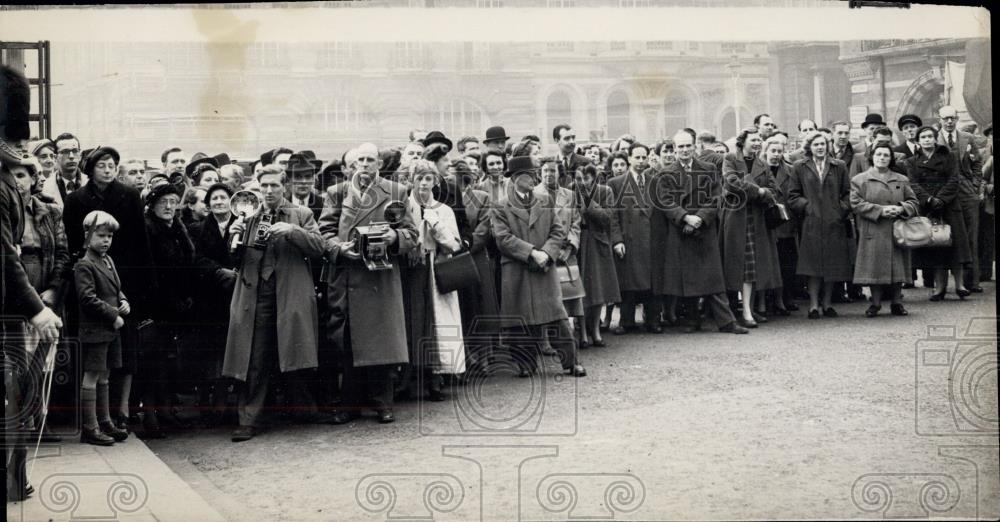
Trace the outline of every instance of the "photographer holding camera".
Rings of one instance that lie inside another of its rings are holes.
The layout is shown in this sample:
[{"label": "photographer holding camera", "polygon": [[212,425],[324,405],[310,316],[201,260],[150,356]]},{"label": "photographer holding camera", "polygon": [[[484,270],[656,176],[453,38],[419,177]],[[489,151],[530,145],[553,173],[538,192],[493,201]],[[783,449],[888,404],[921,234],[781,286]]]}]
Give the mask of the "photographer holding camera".
[{"label": "photographer holding camera", "polygon": [[285,171],[277,165],[267,165],[257,177],[265,205],[253,217],[236,219],[229,228],[230,236],[241,235],[246,243],[239,253],[238,270],[240,274],[233,296],[223,371],[223,375],[243,381],[238,400],[239,428],[231,435],[234,442],[248,440],[260,432],[260,419],[273,375],[276,371],[287,372],[317,367],[318,315],[316,300],[301,297],[315,295],[309,258],[319,259],[324,255],[324,244],[311,210],[293,204],[284,198]]},{"label": "photographer holding camera", "polygon": [[379,423],[394,422],[392,372],[395,365],[409,363],[404,315],[404,304],[398,259],[417,246],[417,231],[406,205],[407,187],[378,176],[382,165],[377,147],[369,142],[354,150],[354,174],[350,179],[327,188],[319,228],[325,241],[329,263],[326,276],[329,314],[327,334],[335,350],[340,352],[343,372],[342,409],[334,414],[333,423],[342,424],[360,416],[361,408],[370,405],[377,411]]}]

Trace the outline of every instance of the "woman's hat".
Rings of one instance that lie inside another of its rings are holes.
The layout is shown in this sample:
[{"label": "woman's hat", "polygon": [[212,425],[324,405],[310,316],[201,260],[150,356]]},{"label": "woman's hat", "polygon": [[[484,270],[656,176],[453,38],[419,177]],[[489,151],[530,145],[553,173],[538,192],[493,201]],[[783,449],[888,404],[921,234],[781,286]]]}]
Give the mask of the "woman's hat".
[{"label": "woman's hat", "polygon": [[173,194],[180,198],[182,197],[181,189],[177,186],[171,183],[166,183],[153,188],[147,195],[145,201],[147,206],[151,208],[162,198],[168,195]]},{"label": "woman's hat", "polygon": [[915,124],[918,128],[923,126],[922,120],[919,116],[912,114],[907,114],[900,117],[898,121],[897,128],[901,130],[905,124],[910,123]]},{"label": "woman's hat", "polygon": [[213,184],[207,189],[203,199],[204,204],[208,207],[211,196],[214,192],[218,190],[222,190],[226,192],[231,198],[234,192],[230,186],[224,183],[219,182]]},{"label": "woman's hat", "polygon": [[97,161],[106,155],[110,155],[114,160],[115,164],[118,165],[120,161],[120,155],[114,148],[105,146],[98,146],[83,155],[83,173],[90,177],[97,162]]},{"label": "woman's hat", "polygon": [[29,142],[28,147],[29,152],[33,155],[37,155],[43,148],[51,148],[54,153],[55,151],[55,145],[53,141],[49,139],[42,139]]},{"label": "woman's hat", "polygon": [[517,157],[513,157],[509,160],[505,174],[505,177],[512,177],[521,172],[534,172],[538,170],[538,168],[532,156],[519,156]]}]

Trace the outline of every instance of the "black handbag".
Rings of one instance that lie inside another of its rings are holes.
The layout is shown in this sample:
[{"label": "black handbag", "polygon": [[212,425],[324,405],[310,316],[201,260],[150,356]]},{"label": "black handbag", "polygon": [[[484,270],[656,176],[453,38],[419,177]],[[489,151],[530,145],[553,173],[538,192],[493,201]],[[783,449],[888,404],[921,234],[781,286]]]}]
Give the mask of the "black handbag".
[{"label": "black handbag", "polygon": [[475,285],[480,284],[480,275],[472,255],[468,251],[464,251],[447,258],[438,257],[435,262],[434,267],[435,282],[439,293],[444,294]]},{"label": "black handbag", "polygon": [[775,229],[790,221],[790,214],[785,206],[780,203],[775,203],[775,204],[765,209],[764,214],[765,224],[768,229]]}]

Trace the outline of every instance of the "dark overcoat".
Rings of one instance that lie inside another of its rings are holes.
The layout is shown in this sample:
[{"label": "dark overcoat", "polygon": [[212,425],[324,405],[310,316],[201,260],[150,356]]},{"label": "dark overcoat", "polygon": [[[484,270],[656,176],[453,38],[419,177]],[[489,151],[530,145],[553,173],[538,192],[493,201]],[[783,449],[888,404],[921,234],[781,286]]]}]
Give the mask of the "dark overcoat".
[{"label": "dark overcoat", "polygon": [[[907,159],[904,163],[911,186],[917,198],[921,214],[950,225],[952,242],[950,247],[935,247],[914,249],[912,259],[913,265],[920,269],[951,269],[972,261],[972,254],[969,245],[966,223],[962,213],[960,197],[960,188],[963,181],[959,170],[957,156],[951,153],[946,145],[938,145],[929,157],[921,151]],[[929,202],[933,196],[944,204],[935,209]]]},{"label": "dark overcoat", "polygon": [[[84,238],[83,221],[88,213],[94,210],[101,210],[113,216],[121,225],[107,254],[115,260],[123,290],[130,298],[131,313],[129,317],[135,321],[151,317],[150,300],[158,295],[158,291],[150,246],[147,235],[144,214],[144,203],[138,191],[115,180],[108,184],[103,192],[98,190],[95,183],[89,183],[69,194],[64,201],[63,220],[71,256],[82,251]],[[123,345],[128,344],[128,336],[123,336]],[[130,347],[122,346],[127,353]]]},{"label": "dark overcoat", "polygon": [[209,215],[201,223],[197,229],[189,231],[195,246],[196,297],[195,307],[199,323],[198,338],[203,374],[208,378],[214,378],[221,375],[221,363],[223,359],[229,320],[229,308],[237,279],[233,271],[236,267],[236,257],[229,251],[230,239],[229,228],[235,220],[236,216],[230,215],[224,226],[224,230],[220,230],[219,223],[214,215]]},{"label": "dark overcoat", "polygon": [[789,208],[802,217],[801,233],[797,271],[799,275],[819,277],[831,282],[838,281],[850,281],[853,277],[852,250],[854,246],[853,229],[848,219],[850,212],[850,180],[844,163],[838,160],[826,158],[826,174],[821,182],[815,163],[810,157],[794,164],[789,192]]},{"label": "dark overcoat", "polygon": [[611,240],[611,223],[614,203],[612,190],[606,186],[595,184],[591,187],[577,189],[581,199],[582,216],[579,255],[580,272],[583,279],[586,292],[584,299],[585,307],[617,302],[621,300]]},{"label": "dark overcoat", "polygon": [[[772,172],[777,190],[778,202],[783,204],[788,208],[788,196],[790,188],[792,174],[790,165],[782,160],[776,172]],[[774,230],[776,239],[781,239],[798,238],[798,231],[800,223],[797,216],[791,216],[792,218],[784,224]]]},{"label": "dark overcoat", "polygon": [[101,258],[89,253],[78,260],[74,267],[74,278],[80,317],[79,340],[85,343],[99,343],[113,340],[118,333],[113,324],[121,314],[118,310],[121,302],[127,299],[121,288],[121,282],[115,268],[113,260],[110,269]]},{"label": "dark overcoat", "polygon": [[[468,335],[476,318],[491,318],[499,315],[499,304],[495,274],[499,269],[494,249],[491,256],[491,250],[486,246],[493,245],[490,196],[484,191],[469,188],[464,194],[464,208],[468,224],[473,229],[470,251],[480,276],[480,284],[459,290],[462,318]],[[475,323],[478,329],[476,333],[492,332],[496,330],[496,322],[481,320]]]},{"label": "dark overcoat", "polygon": [[[317,260],[324,255],[324,244],[311,211],[284,200],[277,210],[274,222],[291,223],[295,228],[281,237],[271,237],[267,250],[273,250],[275,257],[273,278],[276,278],[278,358],[280,372],[284,372],[317,367],[317,308],[309,259]],[[240,274],[233,293],[225,356],[223,364],[223,375],[246,381],[254,335],[254,324],[261,266],[266,250],[243,246],[238,266]],[[245,238],[254,238],[262,214],[258,214],[247,220]]]},{"label": "dark overcoat", "polygon": [[[779,288],[782,284],[775,232],[767,227],[764,216],[765,210],[775,204],[776,182],[767,165],[759,156],[754,161],[751,172],[747,172],[746,165],[740,154],[731,153],[726,155],[723,166],[724,190],[723,194],[726,202],[722,207],[720,218],[720,251],[722,256],[727,291],[740,291],[743,284],[747,237],[748,215],[753,215],[754,252],[755,256],[755,289],[761,290]],[[759,188],[769,189],[770,194],[765,196],[759,194]]]},{"label": "dark overcoat", "polygon": [[653,170],[648,168],[645,174],[645,190],[641,191],[631,172],[611,178],[607,185],[614,193],[614,207],[611,218],[611,241],[613,246],[620,243],[625,245],[625,258],[615,258],[619,287],[621,291],[643,292],[652,289],[651,236],[651,226],[650,221],[653,211],[651,204],[650,190],[653,185]]},{"label": "dark overcoat", "polygon": [[150,304],[151,315],[154,320],[175,324],[190,321],[191,311],[194,301],[197,278],[194,262],[194,245],[181,218],[175,217],[169,224],[154,216],[148,215],[145,219],[153,259],[159,292]]},{"label": "dark overcoat", "polygon": [[861,285],[874,285],[911,282],[910,251],[897,246],[893,238],[893,218],[882,217],[881,213],[885,206],[901,205],[905,210],[904,218],[918,215],[918,202],[906,176],[890,171],[883,176],[873,168],[852,178],[850,200],[852,208],[857,218],[859,236],[853,283]]},{"label": "dark overcoat", "polygon": [[[378,177],[363,196],[357,197],[357,188],[352,189],[352,181],[344,181],[327,188],[319,229],[326,244],[328,262],[326,277],[329,319],[326,333],[336,351],[351,349],[354,367],[408,363],[408,357],[403,294],[400,271],[400,263],[406,262],[405,255],[417,245],[417,234],[407,202],[408,189],[403,185]],[[401,219],[394,227],[399,239],[390,250],[393,268],[389,270],[369,271],[361,261],[352,261],[340,256],[341,244],[349,242],[352,229],[376,222],[384,222],[386,206],[395,201],[403,203],[405,210]]]},{"label": "dark overcoat", "polygon": [[[660,295],[690,297],[714,294],[725,291],[724,277],[718,238],[718,225],[717,221],[721,196],[721,186],[713,164],[694,159],[689,173],[679,161],[672,163],[655,178],[653,193],[655,205],[653,226],[663,231],[664,243],[656,249],[663,257],[662,271],[654,280],[653,293]],[[700,217],[704,223],[692,234],[684,234],[684,217],[690,214]]]},{"label": "dark overcoat", "polygon": [[[493,232],[501,257],[502,284],[501,293],[501,314],[504,326],[539,325],[568,318],[562,299],[558,272],[552,261],[557,258],[567,235],[556,215],[554,206],[547,194],[533,193],[530,205],[525,206],[517,195],[514,186],[510,184],[507,191],[507,197],[499,202],[493,215]],[[542,250],[551,258],[547,271],[537,271],[529,268],[530,255],[533,250]]]}]

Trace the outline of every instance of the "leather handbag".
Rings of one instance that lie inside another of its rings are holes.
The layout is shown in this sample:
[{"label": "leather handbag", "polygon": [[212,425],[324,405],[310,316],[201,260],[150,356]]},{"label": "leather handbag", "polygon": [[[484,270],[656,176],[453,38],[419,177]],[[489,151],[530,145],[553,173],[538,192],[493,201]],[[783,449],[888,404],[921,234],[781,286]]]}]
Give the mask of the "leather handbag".
[{"label": "leather handbag", "polygon": [[789,212],[784,204],[776,203],[775,204],[765,209],[764,214],[765,223],[768,229],[775,229],[790,221],[791,217]]},{"label": "leather handbag", "polygon": [[898,247],[911,249],[925,247],[946,247],[951,245],[951,233],[950,226],[937,220],[933,221],[928,217],[916,216],[906,219],[898,219],[893,222],[893,238]]},{"label": "leather handbag", "polygon": [[557,269],[559,276],[561,291],[563,300],[574,299],[584,297],[586,293],[579,271],[579,264],[571,265],[559,263]]},{"label": "leather handbag", "polygon": [[472,255],[467,250],[446,258],[438,257],[435,262],[434,267],[435,283],[439,293],[444,294],[475,285],[480,284],[480,275]]}]

